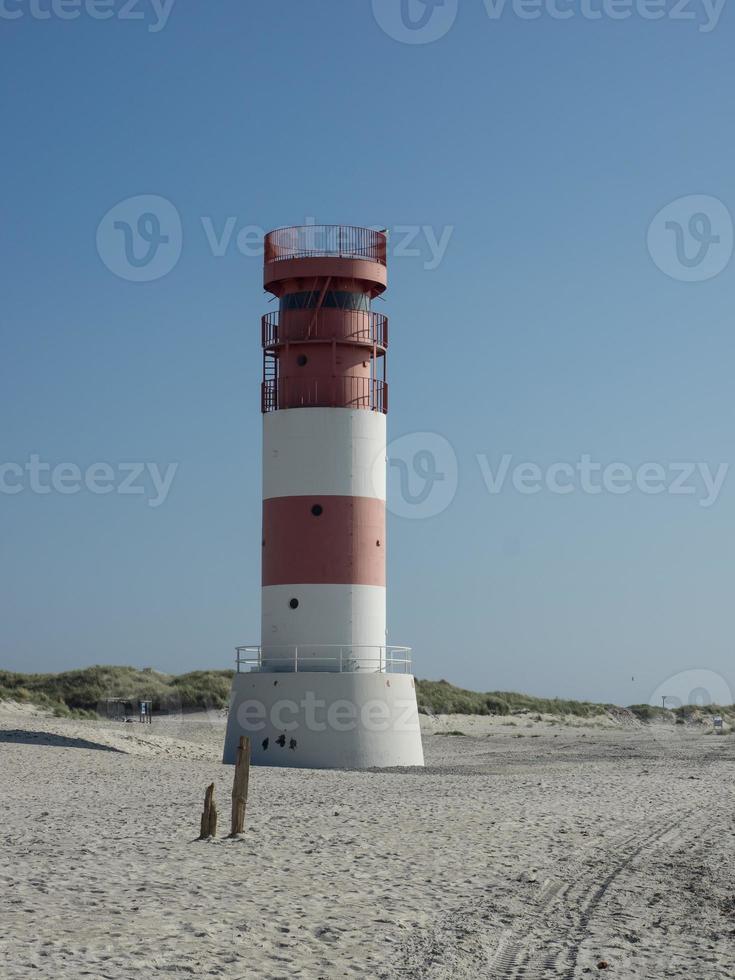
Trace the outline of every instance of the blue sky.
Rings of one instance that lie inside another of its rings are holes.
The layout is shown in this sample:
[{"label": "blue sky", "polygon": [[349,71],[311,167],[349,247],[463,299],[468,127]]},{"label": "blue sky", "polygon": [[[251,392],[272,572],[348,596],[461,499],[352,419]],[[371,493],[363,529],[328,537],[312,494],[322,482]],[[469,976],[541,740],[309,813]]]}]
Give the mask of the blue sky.
[{"label": "blue sky", "polygon": [[[733,13],[725,9],[711,30],[704,5],[688,4],[693,19],[646,19],[634,3],[626,20],[589,19],[577,3],[564,21],[540,6],[538,19],[524,20],[509,6],[494,20],[482,0],[460,0],[455,23],[434,43],[402,43],[380,26],[400,23],[388,0],[174,3],[163,27],[150,1],[135,8],[143,17],[95,20],[83,4],[74,19],[36,17],[51,1],[5,0],[0,18],[3,123],[2,463],[5,482],[22,490],[0,493],[2,535],[0,667],[40,671],[116,661],[175,671],[231,665],[234,645],[258,640],[260,532],[259,316],[270,308],[261,284],[261,259],[237,248],[238,231],[305,222],[372,224],[391,228],[390,289],[380,309],[391,316],[391,437],[431,432],[446,440],[435,462],[455,491],[434,516],[390,516],[389,617],[391,642],[413,645],[417,674],[470,686],[633,703],[687,668],[713,671],[732,685],[734,476],[728,473],[713,502],[693,471],[694,493],[671,493],[671,465],[729,466],[733,446],[731,213],[735,213],[732,107]],[[97,229],[115,204],[144,194],[164,197],[180,216],[182,249],[168,274],[140,283],[108,267]],[[158,507],[149,481],[141,494],[33,492],[25,466],[33,455],[50,466],[109,464],[117,481],[126,465],[177,466],[170,492]],[[576,465],[585,455],[601,465],[660,463],[668,481],[663,493],[551,492],[543,481],[552,464]],[[495,473],[503,456],[540,468],[540,492],[522,493],[509,480],[489,494],[477,456]],[[720,237],[699,265],[696,235]],[[687,265],[674,248],[677,225],[682,231]],[[429,245],[433,235],[449,244],[439,257]]]}]

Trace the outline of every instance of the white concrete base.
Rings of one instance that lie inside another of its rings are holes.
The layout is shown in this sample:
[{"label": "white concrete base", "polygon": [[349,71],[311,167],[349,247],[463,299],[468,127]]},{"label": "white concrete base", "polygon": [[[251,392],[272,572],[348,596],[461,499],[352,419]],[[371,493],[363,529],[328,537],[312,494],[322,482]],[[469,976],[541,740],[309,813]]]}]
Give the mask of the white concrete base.
[{"label": "white concrete base", "polygon": [[236,673],[233,681],[223,760],[225,764],[233,764],[240,735],[251,737],[252,764],[302,768],[344,768],[361,769],[424,765],[414,680],[411,675],[378,673],[253,673]]}]

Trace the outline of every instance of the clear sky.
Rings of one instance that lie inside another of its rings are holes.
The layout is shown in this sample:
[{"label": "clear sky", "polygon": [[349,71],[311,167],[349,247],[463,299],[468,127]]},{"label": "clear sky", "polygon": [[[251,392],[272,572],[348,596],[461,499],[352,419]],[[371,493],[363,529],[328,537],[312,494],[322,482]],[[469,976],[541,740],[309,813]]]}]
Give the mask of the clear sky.
[{"label": "clear sky", "polygon": [[[708,492],[706,478],[733,457],[734,262],[728,264],[735,199],[733,172],[733,11],[691,1],[677,18],[674,0],[515,6],[462,0],[434,9],[412,0],[402,14],[399,0],[177,0],[168,12],[146,0],[133,7],[3,0],[0,12],[3,153],[2,290],[0,667],[38,672],[99,663],[129,663],[172,671],[231,666],[235,644],[259,641],[261,314],[271,308],[262,290],[261,259],[241,230],[305,222],[367,224],[391,229],[390,289],[380,309],[391,316],[391,437],[396,439],[389,538],[389,641],[414,646],[416,674],[470,686],[633,703],[682,670],[711,670],[732,684],[735,472]],[[140,194],[166,198],[141,207],[163,223],[134,223]],[[506,456],[507,480],[492,493],[487,489]],[[177,463],[168,493],[152,484]],[[153,264],[145,264],[160,235],[168,236]],[[140,231],[131,254],[115,245]],[[125,478],[144,492],[123,493]]]}]

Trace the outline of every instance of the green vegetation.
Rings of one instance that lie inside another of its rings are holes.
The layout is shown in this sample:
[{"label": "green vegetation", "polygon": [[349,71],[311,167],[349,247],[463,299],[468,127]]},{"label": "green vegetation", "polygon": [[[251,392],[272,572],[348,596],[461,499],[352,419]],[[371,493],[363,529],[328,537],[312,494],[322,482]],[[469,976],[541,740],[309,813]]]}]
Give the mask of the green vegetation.
[{"label": "green vegetation", "polygon": [[197,671],[177,676],[166,675],[149,669],[140,670],[132,667],[96,666],[57,674],[34,674],[30,675],[0,671],[0,698],[32,703],[52,711],[58,715],[86,715],[97,712],[99,703],[106,698],[144,699],[153,701],[154,711],[207,709],[227,707],[233,670]]},{"label": "green vegetation", "polygon": [[711,716],[720,715],[725,720],[727,720],[735,715],[735,706],[703,705],[684,705],[677,708],[673,709],[673,713],[676,717],[677,723],[700,719],[704,716]]},{"label": "green vegetation", "polygon": [[[24,674],[0,671],[0,698],[36,704],[61,716],[89,716],[96,713],[100,702],[107,698],[144,699],[153,701],[154,711],[221,709],[227,707],[233,670],[194,671],[183,675],[168,675],[149,669],[117,666],[96,666],[57,674]],[[416,680],[419,710],[426,714],[490,715],[509,716],[521,714],[540,720],[542,715],[558,719],[569,716],[587,719],[603,716],[610,710],[620,713],[621,709],[611,705],[560,699],[549,699],[511,692],[475,692],[456,687],[444,680],[436,681]],[[735,725],[735,707],[685,705],[674,710],[639,703],[627,709],[642,722],[665,721],[681,724],[696,722],[720,713],[727,723]],[[503,724],[513,727],[516,723],[509,718]],[[462,735],[458,731],[445,734]]]},{"label": "green vegetation", "polygon": [[445,681],[416,681],[419,710],[428,714],[507,715],[518,712],[564,716],[591,717],[605,714],[607,705],[559,699],[547,699],[511,692],[498,692],[478,693],[458,688]]},{"label": "green vegetation", "polygon": [[646,722],[657,721],[673,721],[678,725],[683,725],[687,723],[696,723],[707,717],[719,715],[726,721],[732,721],[735,717],[735,706],[703,705],[684,705],[674,708],[666,708],[644,704],[631,705],[629,709],[639,720]]},{"label": "green vegetation", "polygon": [[671,712],[662,708],[646,704],[636,704],[630,706],[629,709],[639,720],[647,722],[655,720],[671,720]]},{"label": "green vegetation", "polygon": [[[419,710],[426,714],[507,715],[528,714],[535,720],[541,720],[541,715],[551,716],[552,725],[564,716],[591,719],[603,716],[610,712],[619,717],[626,710],[610,704],[560,699],[549,699],[511,692],[496,692],[480,693],[458,688],[445,681],[426,681],[416,680],[416,685]],[[726,722],[735,725],[735,705],[729,707],[714,705],[703,706],[687,705],[671,709],[645,704],[631,705],[627,710],[642,722],[664,721],[673,722],[680,725],[698,722],[709,716],[721,715]],[[504,725],[515,725],[514,721],[505,721]]]}]

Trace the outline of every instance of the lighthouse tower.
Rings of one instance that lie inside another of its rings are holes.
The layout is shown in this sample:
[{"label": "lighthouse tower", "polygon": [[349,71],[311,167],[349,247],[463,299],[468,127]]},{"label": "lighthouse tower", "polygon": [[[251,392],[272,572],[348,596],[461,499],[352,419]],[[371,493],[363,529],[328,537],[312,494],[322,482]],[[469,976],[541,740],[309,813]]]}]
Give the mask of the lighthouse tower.
[{"label": "lighthouse tower", "polygon": [[371,308],[387,287],[386,234],[365,228],[314,225],[276,230],[265,238],[264,286],[279,300],[279,310],[262,317],[264,367],[261,400],[263,419],[262,615],[260,646],[239,647],[223,761],[233,763],[239,735],[250,735],[254,762],[269,765],[335,768],[424,765],[409,648],[386,645],[386,447],[388,318]]}]

